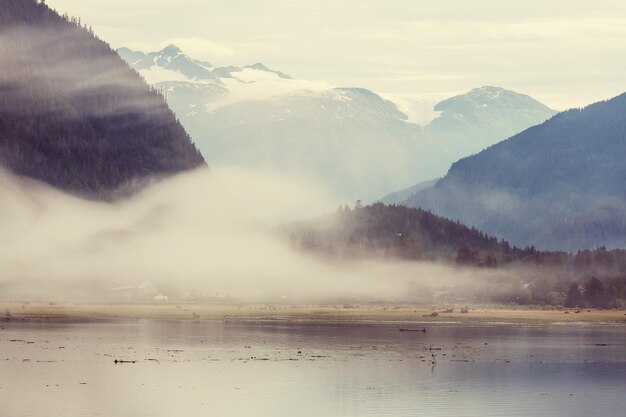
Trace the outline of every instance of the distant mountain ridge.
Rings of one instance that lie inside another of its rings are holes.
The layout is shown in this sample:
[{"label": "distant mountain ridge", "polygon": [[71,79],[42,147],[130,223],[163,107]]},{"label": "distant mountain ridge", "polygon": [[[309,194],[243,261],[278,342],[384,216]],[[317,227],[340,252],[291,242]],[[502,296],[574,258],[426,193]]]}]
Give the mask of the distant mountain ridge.
[{"label": "distant mountain ridge", "polygon": [[221,78],[236,78],[236,73],[241,72],[246,69],[265,72],[274,74],[280,78],[287,79],[291,79],[290,76],[279,71],[272,70],[260,63],[239,67],[233,66],[217,67],[208,62],[198,60],[191,58],[182,52],[176,45],[170,44],[160,51],[145,53],[138,51],[134,51],[127,48],[119,48],[117,52],[127,63],[137,70],[146,70],[154,67],[158,67],[175,72],[179,72],[183,75],[191,79],[199,81],[210,80],[219,83]]},{"label": "distant mountain ridge", "polygon": [[453,97],[437,103],[433,109],[441,114],[429,123],[427,130],[429,134],[444,139],[452,137],[457,146],[481,150],[503,139],[520,132],[536,124],[538,120],[543,121],[555,114],[556,112],[529,96],[498,87],[487,86],[474,89],[465,94]]},{"label": "distant mountain ridge", "polygon": [[110,198],[117,188],[126,184],[154,177],[173,174],[205,165],[203,158],[160,94],[144,83],[136,72],[127,66],[109,46],[80,24],[79,20],[60,16],[43,3],[32,0],[2,0],[0,10],[0,164],[14,173],[45,182],[63,190],[93,198]]},{"label": "distant mountain ridge", "polygon": [[163,50],[146,54],[122,48],[117,52],[156,87],[163,90],[170,104],[184,125],[196,139],[200,149],[211,166],[230,165],[273,171],[282,174],[302,176],[328,187],[343,203],[358,199],[373,201],[390,192],[407,187],[414,182],[442,176],[453,162],[552,116],[555,112],[530,97],[496,87],[484,87],[439,103],[434,108],[440,115],[425,126],[410,122],[410,118],[395,103],[372,91],[362,88],[337,88],[295,79],[260,64],[237,67],[218,67],[189,57],[178,48],[171,45]]},{"label": "distant mountain ridge", "polygon": [[609,100],[593,104],[582,109],[573,109],[558,114],[541,125],[530,128],[473,156],[462,159],[453,164],[447,175],[433,186],[408,199],[404,204],[431,210],[441,215],[456,219],[502,237],[518,245],[535,245],[541,248],[572,250],[601,246],[618,247],[626,246],[626,149],[626,93]]},{"label": "distant mountain ridge", "polygon": [[161,67],[170,70],[179,72],[188,77],[203,80],[218,80],[217,76],[213,74],[214,67],[209,63],[191,59],[182,53],[180,49],[174,45],[169,45],[158,53],[155,52],[146,54],[125,48],[118,49],[117,53],[136,70],[148,69],[154,66]]},{"label": "distant mountain ridge", "polygon": [[389,205],[402,205],[405,201],[421,191],[434,185],[439,179],[435,179],[433,180],[421,182],[415,185],[402,190],[391,193],[379,199],[379,202]]}]

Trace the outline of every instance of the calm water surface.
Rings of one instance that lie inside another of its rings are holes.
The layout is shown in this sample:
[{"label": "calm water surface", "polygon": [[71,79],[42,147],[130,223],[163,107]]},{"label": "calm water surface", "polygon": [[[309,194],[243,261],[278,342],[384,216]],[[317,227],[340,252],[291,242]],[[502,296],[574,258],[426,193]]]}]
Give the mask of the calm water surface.
[{"label": "calm water surface", "polygon": [[[399,325],[244,324],[154,321],[123,321],[117,322],[72,324],[0,322],[0,417],[91,416],[123,417],[266,416],[582,416],[624,417],[626,413],[626,327],[622,325],[483,326],[429,325],[427,333],[399,332]],[[116,364],[114,360],[135,361]]]}]

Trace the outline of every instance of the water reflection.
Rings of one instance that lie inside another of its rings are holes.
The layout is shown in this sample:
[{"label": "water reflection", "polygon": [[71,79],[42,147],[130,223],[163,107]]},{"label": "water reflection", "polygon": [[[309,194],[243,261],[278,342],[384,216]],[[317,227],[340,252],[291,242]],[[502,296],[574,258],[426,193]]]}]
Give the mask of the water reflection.
[{"label": "water reflection", "polygon": [[3,322],[0,332],[0,416],[178,416],[383,416],[523,416],[622,416],[626,405],[626,333],[623,326],[574,325],[550,326],[434,326],[423,332],[400,332],[398,326],[358,325],[176,322],[158,321],[127,321],[110,323],[55,324]]}]

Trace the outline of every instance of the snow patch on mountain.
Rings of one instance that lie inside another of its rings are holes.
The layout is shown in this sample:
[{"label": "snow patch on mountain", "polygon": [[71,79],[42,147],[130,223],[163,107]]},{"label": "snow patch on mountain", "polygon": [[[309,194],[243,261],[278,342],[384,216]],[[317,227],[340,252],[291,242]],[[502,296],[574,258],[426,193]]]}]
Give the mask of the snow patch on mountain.
[{"label": "snow patch on mountain", "polygon": [[395,104],[401,112],[407,115],[407,122],[414,123],[422,126],[426,126],[433,120],[440,116],[441,112],[433,110],[436,104],[445,97],[433,98],[435,97],[424,98],[413,95],[389,93],[382,93],[381,96]]},{"label": "snow patch on mountain", "polygon": [[[145,53],[124,48],[118,49],[118,54],[140,73],[148,83],[171,94],[195,94],[194,105],[198,104],[207,112],[244,101],[255,100],[270,100],[278,96],[303,91],[325,91],[334,87],[326,82],[312,82],[304,80],[297,80],[282,72],[271,69],[261,63],[243,66],[215,66],[210,63],[191,58],[175,45],[170,45],[160,51]],[[197,90],[204,91],[205,103],[197,103]],[[192,88],[192,84],[196,84],[197,88]],[[195,112],[195,116],[202,113]]]},{"label": "snow patch on mountain", "polygon": [[227,97],[220,101],[206,104],[205,110],[209,112],[244,101],[263,101],[272,100],[283,95],[296,94],[303,94],[306,92],[321,92],[332,88],[332,85],[322,82],[312,82],[303,80],[287,79],[278,77],[260,76],[255,81],[243,82],[237,77],[238,73],[234,71],[233,76],[236,78],[222,79],[222,80],[229,93]]},{"label": "snow patch on mountain", "polygon": [[141,76],[145,79],[147,83],[153,85],[158,84],[164,82],[177,82],[175,81],[189,82],[193,81],[192,79],[180,72],[171,70],[158,66],[153,66],[146,69],[140,71]]}]

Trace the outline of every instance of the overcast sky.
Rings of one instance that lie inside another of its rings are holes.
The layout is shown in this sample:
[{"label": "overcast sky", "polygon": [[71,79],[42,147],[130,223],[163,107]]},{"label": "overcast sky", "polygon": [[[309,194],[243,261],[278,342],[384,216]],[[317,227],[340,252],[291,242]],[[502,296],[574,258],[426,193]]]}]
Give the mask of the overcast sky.
[{"label": "overcast sky", "polygon": [[335,85],[365,87],[383,93],[398,93],[437,98],[484,85],[496,85],[529,94],[556,109],[580,106],[626,92],[626,0],[440,0],[310,0],[48,0],[47,3],[59,11],[80,17],[115,48],[123,46],[146,51],[156,50],[169,43],[175,43],[191,56],[207,60],[215,65],[244,64],[260,62],[301,79],[327,81]]}]

